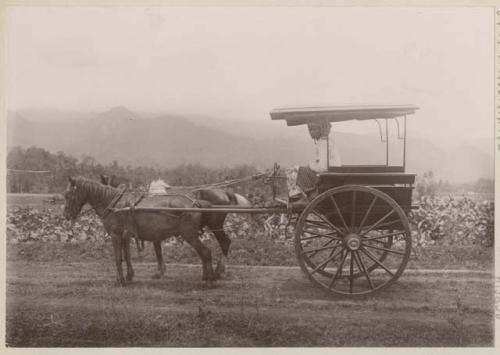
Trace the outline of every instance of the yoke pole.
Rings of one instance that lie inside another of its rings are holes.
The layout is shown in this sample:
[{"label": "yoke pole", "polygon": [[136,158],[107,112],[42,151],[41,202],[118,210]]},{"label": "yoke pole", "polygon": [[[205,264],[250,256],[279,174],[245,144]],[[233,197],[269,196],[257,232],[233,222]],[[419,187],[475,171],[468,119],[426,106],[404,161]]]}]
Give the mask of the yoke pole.
[{"label": "yoke pole", "polygon": [[[172,213],[179,212],[183,212],[226,213],[241,213],[258,214],[281,213],[287,213],[288,209],[285,207],[252,208],[250,207],[246,208],[240,207],[227,207],[211,206],[213,207],[206,208],[190,207],[186,208],[166,207],[135,207],[134,210],[136,212],[168,212]],[[126,208],[113,209],[113,212],[123,212],[131,210],[129,207],[125,207]]]}]

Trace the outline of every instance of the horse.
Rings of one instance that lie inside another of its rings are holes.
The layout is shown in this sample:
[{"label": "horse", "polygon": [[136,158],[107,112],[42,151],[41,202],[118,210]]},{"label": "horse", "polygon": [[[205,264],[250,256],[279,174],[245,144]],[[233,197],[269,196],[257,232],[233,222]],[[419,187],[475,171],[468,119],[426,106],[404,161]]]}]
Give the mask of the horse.
[{"label": "horse", "polygon": [[[116,267],[116,276],[118,284],[124,286],[133,279],[134,273],[130,259],[130,252],[128,239],[122,237],[129,222],[127,212],[111,212],[111,208],[119,208],[127,206],[132,202],[126,196],[122,194],[122,190],[79,176],[69,178],[69,184],[64,194],[65,201],[64,210],[64,217],[68,220],[74,221],[86,203],[90,204],[102,221],[105,229],[111,237]],[[164,273],[165,267],[161,258],[161,241],[171,237],[180,235],[183,239],[195,249],[202,262],[202,280],[210,284],[219,278],[219,274],[213,270],[211,252],[199,239],[204,217],[200,212],[168,213],[157,211],[147,211],[136,210],[134,214],[134,227],[138,235],[143,239],[154,243],[160,272]],[[161,207],[182,208],[193,207],[193,200],[186,196],[179,195],[161,197],[161,199],[145,197],[142,202],[143,207]],[[124,253],[127,266],[126,282],[123,274],[122,263]],[[209,203],[205,202],[201,206],[209,208]]]},{"label": "horse", "polygon": [[[225,273],[227,269],[227,259],[231,242],[230,238],[228,237],[223,228],[227,213],[217,212],[203,212],[201,220],[202,228],[206,227],[209,231],[213,233],[221,249],[222,253],[216,267],[216,272],[219,274]],[[204,188],[194,190],[190,193],[197,200],[207,201],[210,205],[228,206],[233,205],[251,207],[252,205],[250,201],[240,194],[234,193],[218,188]],[[155,277],[163,277],[165,272],[165,265],[163,261],[161,246],[161,242],[154,244],[155,253],[157,258],[158,266],[158,273]],[[141,240],[141,245],[137,244],[139,251],[144,250],[144,240],[138,235]],[[168,189],[173,192],[179,189],[174,186]],[[101,183],[109,186],[109,182],[104,182],[101,175]],[[180,189],[182,193],[186,189]]]}]

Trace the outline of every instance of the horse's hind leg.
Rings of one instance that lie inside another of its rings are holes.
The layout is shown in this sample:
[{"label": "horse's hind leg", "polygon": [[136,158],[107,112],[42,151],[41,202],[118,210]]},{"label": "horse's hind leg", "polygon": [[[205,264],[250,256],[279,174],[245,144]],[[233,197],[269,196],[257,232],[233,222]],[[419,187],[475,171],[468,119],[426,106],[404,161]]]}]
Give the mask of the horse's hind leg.
[{"label": "horse's hind leg", "polygon": [[119,285],[124,286],[125,284],[125,280],[123,275],[122,262],[122,236],[114,233],[113,234],[112,232],[111,237],[113,248],[115,261],[117,272],[117,281]]},{"label": "horse's hind leg", "polygon": [[199,238],[195,230],[194,232],[188,234],[184,233],[182,235],[185,240],[193,247],[198,254],[202,262],[203,272],[202,276],[202,280],[210,282],[217,279],[218,275],[214,271],[212,266],[212,262],[211,251],[203,244]]},{"label": "horse's hind leg", "polygon": [[126,238],[122,241],[123,245],[123,249],[127,268],[126,280],[131,282],[134,276],[134,272],[131,261],[130,242],[130,238]]},{"label": "horse's hind leg", "polygon": [[213,233],[215,237],[218,242],[222,252],[221,256],[217,263],[216,269],[216,273],[221,274],[226,272],[227,268],[226,264],[230,246],[231,242],[230,238],[226,234],[223,229],[224,222],[227,214],[217,214],[213,213],[208,220],[207,226]]},{"label": "horse's hind leg", "polygon": [[164,276],[166,268],[165,264],[163,260],[162,253],[161,241],[154,241],[153,244],[154,244],[154,248],[157,260],[158,268],[158,273],[153,275],[153,278],[161,278]]},{"label": "horse's hind leg", "polygon": [[227,270],[227,259],[231,242],[230,238],[228,237],[222,229],[218,230],[214,230],[213,233],[219,244],[222,252],[222,254],[220,258],[217,263],[216,269],[216,273],[221,274],[226,272]]}]

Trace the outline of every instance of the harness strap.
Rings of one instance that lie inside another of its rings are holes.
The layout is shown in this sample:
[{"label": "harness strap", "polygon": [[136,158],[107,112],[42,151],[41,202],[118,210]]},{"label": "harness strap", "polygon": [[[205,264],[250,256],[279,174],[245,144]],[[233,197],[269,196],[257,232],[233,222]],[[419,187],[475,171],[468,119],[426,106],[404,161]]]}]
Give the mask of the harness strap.
[{"label": "harness strap", "polygon": [[124,194],[125,190],[126,190],[126,186],[123,186],[120,190],[118,194],[116,195],[115,196],[110,203],[105,209],[103,212],[103,216],[102,217],[103,219],[107,217],[112,211],[112,209],[118,202]]}]

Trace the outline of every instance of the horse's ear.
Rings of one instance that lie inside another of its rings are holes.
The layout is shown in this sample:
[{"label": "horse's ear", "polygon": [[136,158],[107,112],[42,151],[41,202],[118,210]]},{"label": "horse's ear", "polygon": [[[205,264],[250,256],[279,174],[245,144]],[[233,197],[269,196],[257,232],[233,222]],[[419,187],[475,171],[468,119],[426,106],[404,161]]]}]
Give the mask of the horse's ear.
[{"label": "horse's ear", "polygon": [[69,184],[70,182],[71,186],[74,186],[76,183],[76,179],[74,177],[70,176],[68,176]]}]

